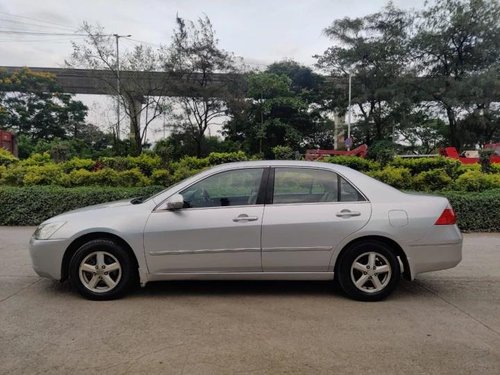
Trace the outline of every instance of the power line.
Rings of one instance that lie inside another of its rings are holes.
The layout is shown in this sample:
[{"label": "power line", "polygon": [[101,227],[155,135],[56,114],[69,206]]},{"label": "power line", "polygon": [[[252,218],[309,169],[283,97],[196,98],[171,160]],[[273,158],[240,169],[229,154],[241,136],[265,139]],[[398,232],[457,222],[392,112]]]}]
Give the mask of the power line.
[{"label": "power line", "polygon": [[34,18],[31,17],[18,15],[5,12],[0,12],[0,14],[12,17],[21,18],[30,20],[35,21],[39,23],[42,23],[50,25],[56,26],[70,30],[74,30],[74,27],[68,25],[64,25],[48,21],[46,21]]},{"label": "power line", "polygon": [[[71,33],[65,33],[45,32],[26,31],[10,30],[0,30],[0,33],[13,34],[34,35],[38,35],[59,36],[87,36],[87,34]],[[102,34],[98,36],[110,36],[113,34]]]},{"label": "power line", "polygon": [[56,28],[64,30],[70,30],[70,28],[63,27],[57,26],[52,26],[34,23],[16,20],[1,18],[0,17],[0,21],[4,22],[17,24],[40,28],[48,28],[48,29],[52,28],[52,29]]}]

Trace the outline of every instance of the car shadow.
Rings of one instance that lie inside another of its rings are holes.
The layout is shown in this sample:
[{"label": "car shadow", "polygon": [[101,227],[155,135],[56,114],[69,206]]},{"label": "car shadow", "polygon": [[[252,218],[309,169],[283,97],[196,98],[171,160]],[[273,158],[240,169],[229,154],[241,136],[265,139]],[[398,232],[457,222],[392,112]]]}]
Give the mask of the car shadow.
[{"label": "car shadow", "polygon": [[[301,297],[308,296],[331,298],[336,297],[343,299],[347,297],[335,282],[329,281],[241,281],[235,280],[225,281],[189,280],[187,281],[162,281],[150,282],[144,287],[135,287],[124,297],[128,299],[155,298],[209,297],[232,296],[242,297],[247,296]],[[414,298],[418,294],[420,298],[433,295],[421,287],[418,283],[401,280],[400,284],[387,300],[397,300],[409,298]],[[62,283],[56,282],[50,283],[47,292],[53,295],[71,295],[78,296],[77,291],[73,289],[68,281]]]}]

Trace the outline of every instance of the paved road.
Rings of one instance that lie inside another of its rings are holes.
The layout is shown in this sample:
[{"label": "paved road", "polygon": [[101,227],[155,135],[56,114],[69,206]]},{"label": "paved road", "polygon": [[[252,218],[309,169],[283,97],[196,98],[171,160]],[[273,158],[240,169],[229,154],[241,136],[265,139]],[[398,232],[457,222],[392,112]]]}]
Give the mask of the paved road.
[{"label": "paved road", "polygon": [[455,269],[422,275],[414,283],[404,282],[388,301],[377,303],[364,303],[348,300],[326,282],[170,282],[151,284],[122,300],[107,302],[84,301],[66,285],[39,278],[32,272],[27,246],[33,228],[0,228],[0,374],[60,374],[91,374],[101,371],[116,374],[137,373],[160,374],[227,374],[240,373],[263,374],[322,374],[346,373],[369,374],[500,374],[500,234],[470,234],[465,237],[464,261]]}]

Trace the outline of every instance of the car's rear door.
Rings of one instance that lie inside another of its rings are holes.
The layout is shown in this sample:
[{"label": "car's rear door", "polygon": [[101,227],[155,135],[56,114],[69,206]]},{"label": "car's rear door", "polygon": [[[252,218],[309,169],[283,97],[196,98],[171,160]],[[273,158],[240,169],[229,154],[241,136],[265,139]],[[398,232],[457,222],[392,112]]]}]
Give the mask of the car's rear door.
[{"label": "car's rear door", "polygon": [[268,168],[244,168],[226,171],[208,177],[179,192],[184,198],[185,208],[176,211],[156,210],[151,214],[145,227],[144,238],[145,251],[149,272],[153,274],[164,273],[195,272],[261,272],[261,228],[264,204],[258,201],[259,191],[264,189],[267,181]]},{"label": "car's rear door", "polygon": [[272,195],[265,207],[262,228],[262,263],[264,272],[327,272],[333,249],[342,239],[362,228],[369,220],[371,213],[371,204],[349,182],[331,170],[307,167],[275,167],[270,176]]}]

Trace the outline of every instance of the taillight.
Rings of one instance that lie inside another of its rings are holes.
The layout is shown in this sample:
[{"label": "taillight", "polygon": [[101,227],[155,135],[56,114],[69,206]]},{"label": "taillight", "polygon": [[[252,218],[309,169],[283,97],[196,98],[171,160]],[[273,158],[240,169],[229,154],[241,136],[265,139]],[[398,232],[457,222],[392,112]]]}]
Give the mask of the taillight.
[{"label": "taillight", "polygon": [[454,210],[450,207],[446,207],[440,216],[435,223],[435,225],[452,225],[456,223],[456,216]]}]

